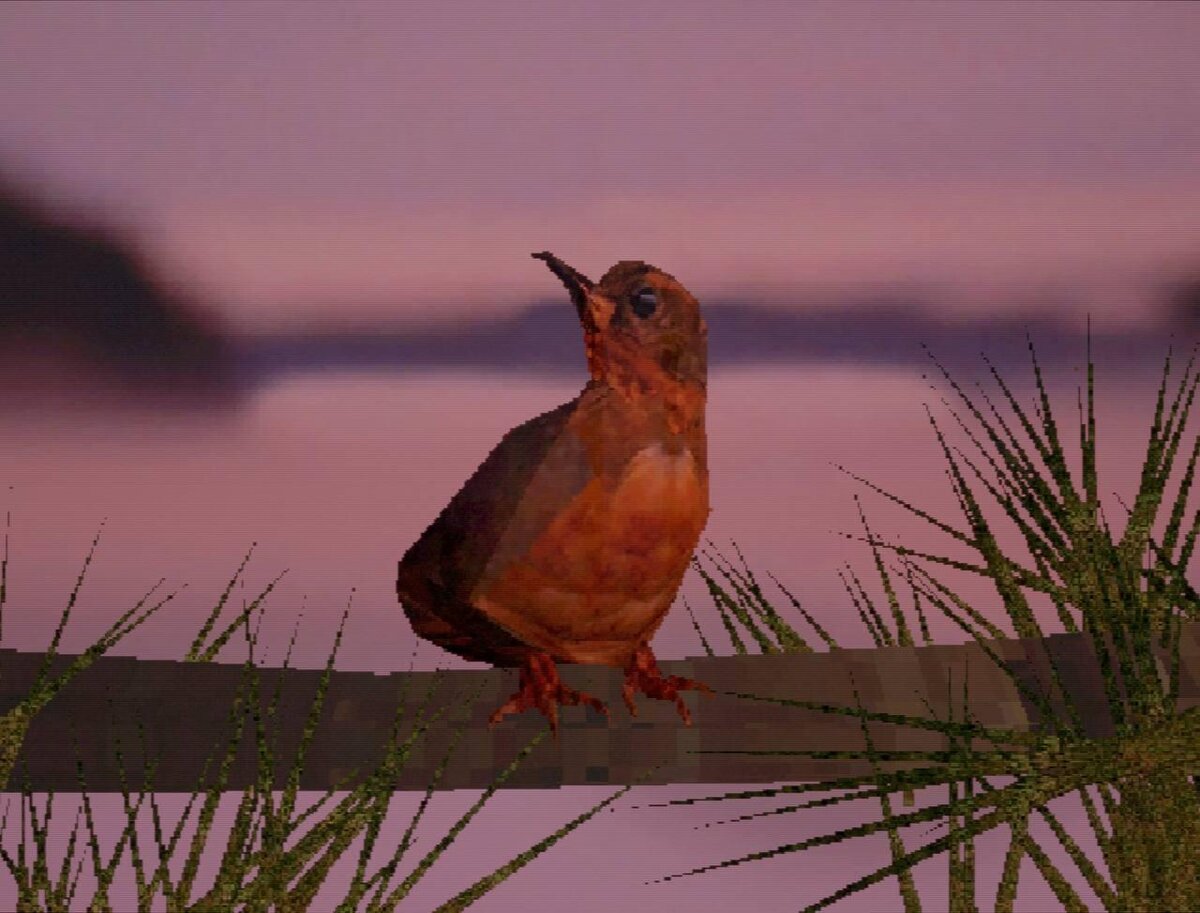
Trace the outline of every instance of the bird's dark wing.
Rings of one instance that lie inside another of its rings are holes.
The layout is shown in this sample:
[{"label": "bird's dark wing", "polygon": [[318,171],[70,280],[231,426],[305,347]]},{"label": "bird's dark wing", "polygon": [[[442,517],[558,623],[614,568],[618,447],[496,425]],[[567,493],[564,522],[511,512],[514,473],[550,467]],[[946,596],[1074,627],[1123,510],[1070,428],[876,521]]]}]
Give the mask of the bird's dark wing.
[{"label": "bird's dark wing", "polygon": [[495,639],[499,634],[470,607],[470,596],[485,573],[510,557],[519,557],[557,515],[592,479],[582,442],[566,425],[579,401],[572,401],[510,430],[400,561],[397,591],[419,633],[464,656],[469,654],[461,645],[475,637],[471,630],[484,623],[485,627],[475,634]]}]

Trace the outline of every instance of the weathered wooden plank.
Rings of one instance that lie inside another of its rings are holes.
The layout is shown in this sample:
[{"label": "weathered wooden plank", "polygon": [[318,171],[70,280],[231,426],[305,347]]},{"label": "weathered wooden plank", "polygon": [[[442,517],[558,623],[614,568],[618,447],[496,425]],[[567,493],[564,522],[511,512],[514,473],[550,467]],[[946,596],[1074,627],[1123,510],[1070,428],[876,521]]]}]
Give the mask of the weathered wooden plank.
[{"label": "weathered wooden plank", "polygon": [[[639,698],[639,717],[631,719],[620,698],[620,671],[603,667],[562,666],[563,679],[608,703],[611,723],[587,707],[562,710],[558,745],[548,738],[525,760],[505,788],[550,788],[568,785],[627,784],[659,761],[667,764],[648,783],[755,783],[822,780],[865,772],[864,762],[689,754],[688,750],[858,750],[865,747],[857,720],[721,695],[709,699],[687,694],[696,725],[686,729],[670,703]],[[225,743],[228,711],[243,671],[239,665],[147,661],[117,656],[102,658],[63,689],[33,721],[8,790],[18,789],[27,769],[32,790],[78,791],[72,729],[76,730],[89,791],[110,792],[119,788],[114,748],[119,739],[136,787],[140,783],[142,758],[135,720],[143,721],[150,753],[162,752],[155,788],[160,792],[190,791],[198,784],[205,756]],[[459,725],[467,727],[439,789],[485,788],[546,722],[532,711],[488,729],[487,716],[516,688],[516,670],[392,673],[334,672],[321,721],[301,778],[302,789],[324,790],[354,767],[366,772],[379,760],[401,693],[409,694],[400,737],[411,731],[413,716],[435,678],[442,680],[430,707],[455,706],[425,737],[395,786],[400,790],[425,789]],[[851,671],[865,708],[925,716],[921,695],[943,719],[947,716],[947,674],[952,671],[956,719],[960,719],[963,663],[970,662],[970,711],[983,724],[1027,730],[1038,713],[975,644],[956,646],[839,650],[828,653],[715,657],[661,662],[663,672],[697,678],[721,690],[854,706]],[[1087,732],[1098,737],[1113,732],[1094,650],[1087,636],[1058,634],[1046,639],[1080,705]],[[262,669],[262,702],[280,685],[277,783],[284,783],[321,671]],[[0,710],[11,708],[29,689],[43,656],[0,649]],[[1200,623],[1190,623],[1182,634],[1180,710],[1200,704]],[[1031,685],[1049,669],[1035,641],[989,641]],[[928,749],[944,747],[939,736],[889,724],[873,724],[872,732],[879,749]],[[252,730],[247,729],[230,776],[230,788],[243,789],[254,777],[256,758]],[[59,656],[51,668],[63,670],[74,657]],[[1160,675],[1166,675],[1165,652],[1158,649]],[[476,687],[482,690],[473,703],[463,703]]]}]

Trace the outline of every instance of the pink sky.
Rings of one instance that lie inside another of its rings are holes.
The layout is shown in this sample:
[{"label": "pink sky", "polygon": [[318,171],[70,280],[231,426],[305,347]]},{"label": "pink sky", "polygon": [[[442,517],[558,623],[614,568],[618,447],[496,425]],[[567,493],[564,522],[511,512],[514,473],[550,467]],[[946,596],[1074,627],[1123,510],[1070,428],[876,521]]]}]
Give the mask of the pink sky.
[{"label": "pink sky", "polygon": [[1141,278],[1192,269],[1200,236],[1200,62],[1194,54],[1200,11],[1188,4],[912,5],[740,4],[306,4],[301,15],[280,4],[166,5],[6,5],[0,8],[0,164],[131,231],[170,275],[207,293],[237,328],[264,329],[338,310],[366,318],[422,320],[517,308],[549,287],[527,253],[548,247],[593,272],[623,258],[646,259],[682,276],[703,293],[912,280],[1031,284],[1082,277]]}]

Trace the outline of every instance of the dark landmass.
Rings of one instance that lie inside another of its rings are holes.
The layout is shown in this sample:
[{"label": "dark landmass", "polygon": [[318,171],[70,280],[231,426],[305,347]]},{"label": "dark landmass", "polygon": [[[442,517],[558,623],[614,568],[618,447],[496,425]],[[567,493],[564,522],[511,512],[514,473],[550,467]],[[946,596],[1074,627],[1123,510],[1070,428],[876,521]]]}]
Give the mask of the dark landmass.
[{"label": "dark landmass", "polygon": [[[109,230],[53,212],[0,179],[0,407],[28,407],[34,392],[56,391],[60,402],[84,401],[106,391],[127,405],[167,403],[171,408],[224,408],[284,376],[319,372],[469,370],[586,380],[581,334],[575,312],[565,297],[547,298],[518,313],[419,331],[382,326],[359,330],[232,337],[223,332],[215,317],[154,273],[130,243]],[[986,353],[1009,384],[1024,388],[1032,384],[1027,332],[1046,376],[1082,381],[1087,356],[1085,319],[1056,316],[1063,301],[1046,301],[1017,313],[945,320],[937,301],[921,290],[896,290],[822,297],[797,292],[786,311],[751,300],[705,300],[710,371],[739,367],[841,363],[868,371],[872,366],[913,369],[941,377],[923,345],[962,383],[986,377],[987,367],[979,353]],[[1200,279],[1183,279],[1162,286],[1162,326],[1115,330],[1094,321],[1090,340],[1093,359],[1101,376],[1157,377],[1170,344],[1181,368],[1200,330]],[[1082,313],[1087,302],[1074,301],[1074,313]]]},{"label": "dark landmass", "polygon": [[[941,375],[923,345],[962,383],[989,375],[983,352],[1010,385],[1025,387],[1034,383],[1027,332],[1044,375],[1059,378],[1084,378],[1087,361],[1087,321],[1040,314],[999,315],[947,323],[926,302],[812,301],[808,310],[786,312],[747,302],[717,300],[703,304],[709,329],[709,371],[766,365],[793,366],[838,363],[869,370],[872,366],[919,370],[940,379]],[[239,340],[236,344],[240,380],[244,387],[257,387],[285,375],[333,371],[483,370],[533,376],[586,378],[581,331],[569,301],[542,301],[518,314],[422,332],[373,330],[277,335]],[[1185,363],[1197,336],[1195,322],[1178,320],[1163,328],[1111,329],[1093,320],[1090,350],[1099,375],[1159,377],[1168,346],[1174,349],[1172,376]]]},{"label": "dark landmass", "polygon": [[0,179],[0,392],[12,396],[50,386],[84,393],[107,389],[131,396],[176,393],[218,397],[231,388],[233,374],[228,341],[212,317],[163,283],[128,243],[102,227],[58,214]]},{"label": "dark landmass", "polygon": [[1169,313],[1174,319],[1194,325],[1200,324],[1200,275],[1186,278],[1167,284],[1166,289],[1166,299]]}]

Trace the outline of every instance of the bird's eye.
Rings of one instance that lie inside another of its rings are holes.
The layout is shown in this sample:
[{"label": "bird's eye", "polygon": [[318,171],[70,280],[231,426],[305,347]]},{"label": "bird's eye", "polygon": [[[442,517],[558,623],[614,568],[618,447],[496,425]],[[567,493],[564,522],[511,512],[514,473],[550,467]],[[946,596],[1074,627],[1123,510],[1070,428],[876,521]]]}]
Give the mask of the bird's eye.
[{"label": "bird's eye", "polygon": [[647,318],[653,314],[657,306],[658,301],[656,293],[651,287],[643,287],[634,293],[632,297],[632,306],[635,313],[642,318]]}]

